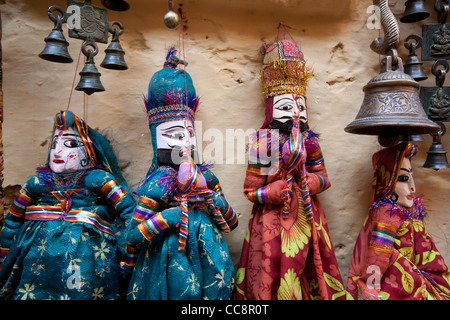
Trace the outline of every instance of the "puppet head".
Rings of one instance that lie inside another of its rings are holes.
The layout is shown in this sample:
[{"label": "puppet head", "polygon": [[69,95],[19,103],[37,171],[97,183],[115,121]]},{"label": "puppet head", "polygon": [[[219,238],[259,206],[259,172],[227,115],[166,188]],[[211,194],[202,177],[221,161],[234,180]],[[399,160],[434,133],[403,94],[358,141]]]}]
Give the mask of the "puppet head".
[{"label": "puppet head", "polygon": [[372,158],[374,171],[372,197],[372,201],[385,201],[389,199],[405,207],[412,207],[414,200],[415,187],[412,175],[411,162],[411,158],[417,153],[418,147],[409,143],[403,142],[395,146],[383,149],[375,153]]},{"label": "puppet head", "polygon": [[65,111],[61,111],[55,115],[52,141],[49,152],[48,162],[46,167],[54,173],[71,173],[91,168],[101,168],[111,173],[123,188],[128,188],[127,183],[123,176],[119,167],[117,159],[108,140],[104,136],[88,126],[83,120],[74,115],[70,110]]},{"label": "puppet head", "polygon": [[265,53],[261,75],[266,108],[266,119],[263,128],[271,127],[287,131],[291,130],[294,117],[299,118],[300,126],[303,132],[308,129],[307,120],[306,91],[307,82],[310,75],[305,63],[303,54],[298,47],[295,42],[288,40],[281,40],[265,48]]},{"label": "puppet head", "polygon": [[186,149],[191,151],[194,155],[196,144],[194,124],[195,114],[199,100],[196,94],[192,79],[186,71],[181,69],[177,69],[178,64],[187,64],[183,61],[179,60],[176,56],[176,50],[172,47],[167,54],[163,69],[155,73],[152,77],[149,84],[146,105],[148,116],[148,121],[152,137],[154,156],[153,162],[150,171],[152,171],[162,164],[168,165],[179,164],[181,161],[181,152]]}]

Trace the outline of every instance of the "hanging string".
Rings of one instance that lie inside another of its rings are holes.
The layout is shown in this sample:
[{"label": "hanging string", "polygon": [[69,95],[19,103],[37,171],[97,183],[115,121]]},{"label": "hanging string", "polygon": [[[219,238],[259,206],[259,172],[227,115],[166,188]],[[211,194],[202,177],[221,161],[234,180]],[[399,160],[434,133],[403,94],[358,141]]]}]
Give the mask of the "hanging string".
[{"label": "hanging string", "polygon": [[[83,119],[86,123],[88,122],[87,119],[87,96],[85,92],[83,92]],[[84,60],[85,65],[86,63],[87,57],[85,55]]]},{"label": "hanging string", "polygon": [[[180,60],[182,55],[184,73],[185,95],[185,104],[186,108],[189,108],[188,101],[188,93],[187,82],[186,63],[185,53],[184,34],[184,21],[186,17],[183,13],[181,9],[179,10],[180,18],[180,23],[178,27],[179,35],[179,40],[180,56],[179,58]],[[191,142],[189,139],[188,146],[188,150],[190,156],[191,153]],[[185,127],[187,128],[188,126],[187,119],[185,122]]]},{"label": "hanging string", "polygon": [[287,29],[288,28],[296,31],[299,32],[301,38],[298,46],[301,51],[301,49],[303,38],[303,34],[300,30],[296,29],[284,24],[285,23],[280,22],[278,26],[277,38],[277,42],[279,40],[280,30],[282,27],[283,31],[283,38],[286,38],[286,34],[288,35],[293,42],[297,43],[294,38],[291,34]]},{"label": "hanging string", "polygon": [[73,79],[72,87],[70,93],[68,102],[66,112],[69,109],[71,100],[75,82],[78,69],[79,65],[80,57],[81,57],[82,47],[80,47],[80,51],[79,53],[76,67]]}]

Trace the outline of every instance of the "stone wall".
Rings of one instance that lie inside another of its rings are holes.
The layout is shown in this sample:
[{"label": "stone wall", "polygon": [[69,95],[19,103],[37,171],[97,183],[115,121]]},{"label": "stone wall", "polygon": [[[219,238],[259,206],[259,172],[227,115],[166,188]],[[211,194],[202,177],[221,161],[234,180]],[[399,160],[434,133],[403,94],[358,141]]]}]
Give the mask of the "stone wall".
[{"label": "stone wall", "polygon": [[[129,70],[125,71],[106,70],[100,67],[106,45],[100,45],[100,52],[95,59],[106,91],[85,97],[78,91],[73,92],[69,109],[87,121],[89,125],[102,131],[113,140],[129,185],[135,185],[146,174],[152,159],[152,149],[143,100],[151,75],[162,67],[166,51],[172,45],[183,44],[185,57],[189,63],[187,70],[192,76],[201,101],[197,115],[197,135],[202,141],[205,159],[216,161],[215,172],[229,201],[240,214],[240,224],[237,230],[226,236],[234,261],[238,262],[252,204],[243,197],[242,188],[246,167],[245,145],[238,145],[236,132],[260,128],[264,118],[262,87],[259,79],[262,57],[259,51],[263,43],[276,41],[280,22],[290,27],[286,36],[299,42],[314,76],[309,82],[308,97],[309,122],[321,135],[321,143],[332,187],[319,196],[325,212],[342,275],[346,278],[354,243],[369,208],[372,174],[371,155],[380,149],[376,137],[353,135],[344,132],[344,128],[355,118],[363,98],[362,87],[379,72],[380,57],[368,47],[383,31],[369,28],[367,9],[373,1],[335,0],[191,0],[175,1],[175,9],[181,7],[186,16],[183,33],[164,27],[163,17],[167,10],[166,0],[130,0],[131,9],[123,13],[108,11],[108,20],[120,20],[126,28],[121,40]],[[4,171],[4,187],[13,190],[33,174],[37,165],[46,162],[54,113],[67,107],[82,42],[68,37],[66,25],[64,29],[74,63],[58,64],[39,59],[38,55],[45,45],[44,40],[54,25],[47,17],[47,8],[52,5],[67,6],[65,0],[7,0],[0,6],[3,29],[3,67],[4,113],[3,136],[5,162]],[[425,197],[430,212],[426,223],[444,257],[450,264],[450,249],[447,240],[450,236],[449,215],[450,170],[435,171],[422,168],[432,138],[425,135],[425,140],[418,143],[422,150],[413,160],[416,187]],[[411,33],[421,35],[421,22],[409,25],[400,23],[402,40]],[[404,0],[392,2],[392,10],[399,19],[404,9]],[[431,4],[427,4],[432,15],[424,23],[435,23],[437,18]],[[450,139],[447,134],[443,139],[444,147],[450,150]],[[407,53],[402,42],[398,50],[405,60]],[[435,86],[431,75],[422,85]],[[429,75],[431,64],[427,62],[424,67]],[[83,55],[78,70],[83,67]]]}]

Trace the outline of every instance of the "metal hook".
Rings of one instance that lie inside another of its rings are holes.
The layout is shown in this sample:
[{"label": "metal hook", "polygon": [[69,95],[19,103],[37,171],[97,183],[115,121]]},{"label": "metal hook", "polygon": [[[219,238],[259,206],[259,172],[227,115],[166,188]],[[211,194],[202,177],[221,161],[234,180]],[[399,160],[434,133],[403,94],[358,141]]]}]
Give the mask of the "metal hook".
[{"label": "metal hook", "polygon": [[[440,59],[435,62],[432,68],[432,72],[433,74],[436,78],[436,85],[441,88],[443,86],[445,79],[446,75],[448,72],[450,68],[448,63],[446,60]],[[437,67],[442,66],[445,68],[441,69]]]},{"label": "metal hook", "polygon": [[[415,54],[415,51],[423,46],[421,37],[417,35],[410,35],[403,41],[405,41],[404,45],[406,49],[408,49],[410,55]],[[410,40],[415,40],[411,43],[407,42]]]},{"label": "metal hook", "polygon": [[449,11],[449,4],[448,0],[436,0],[434,7],[435,9],[438,13],[438,21],[441,25],[442,24],[446,23]]},{"label": "metal hook", "polygon": [[393,14],[390,10],[388,0],[373,0],[373,4],[380,9],[380,16],[381,24],[383,28],[384,32],[384,38],[377,38],[371,43],[370,48],[375,52],[383,55],[387,55],[392,48],[397,48],[398,44],[400,40],[400,34],[398,22]]},{"label": "metal hook", "polygon": [[[67,14],[65,10],[58,6],[54,5],[48,8],[48,16],[52,22],[53,21],[55,24],[55,29],[61,29],[63,23],[67,21]],[[56,18],[53,14],[53,12],[59,12],[60,14],[56,15]]]},{"label": "metal hook", "polygon": [[[112,41],[117,41],[120,35],[122,35],[124,31],[124,28],[121,22],[117,21],[110,21],[112,22],[108,22],[108,30],[113,36]],[[118,27],[115,27],[116,26]]]}]

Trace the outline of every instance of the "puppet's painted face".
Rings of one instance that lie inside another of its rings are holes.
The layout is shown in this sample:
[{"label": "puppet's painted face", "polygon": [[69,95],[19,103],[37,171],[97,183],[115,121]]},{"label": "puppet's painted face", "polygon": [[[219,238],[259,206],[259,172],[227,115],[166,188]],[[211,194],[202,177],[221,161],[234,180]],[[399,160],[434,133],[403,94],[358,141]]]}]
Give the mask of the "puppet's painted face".
[{"label": "puppet's painted face", "polygon": [[90,163],[87,151],[77,131],[76,131],[71,127],[65,130],[55,129],[53,137],[49,158],[49,166],[52,171],[56,173],[70,173],[79,171],[90,167]]},{"label": "puppet's painted face", "polygon": [[301,131],[307,130],[307,116],[306,101],[304,97],[300,95],[288,94],[282,94],[284,95],[273,96],[273,112],[272,116],[273,118],[272,127],[290,131],[292,127],[292,123],[294,118],[299,118]]},{"label": "puppet's painted face", "polygon": [[[184,150],[190,150],[191,154],[196,148],[195,130],[191,121],[185,120],[176,120],[174,121],[170,121],[159,124],[156,128],[157,143],[157,147],[159,155],[159,161],[166,164],[173,164],[171,163],[179,164],[180,156],[179,151]],[[171,152],[175,150],[176,152]]]},{"label": "puppet's painted face", "polygon": [[274,96],[273,101],[273,119],[283,123],[289,121],[298,116],[301,122],[306,123],[307,121],[306,106],[306,102],[304,97],[300,95],[286,94]]},{"label": "puppet's painted face", "polygon": [[411,162],[410,158],[405,157],[401,164],[399,173],[394,192],[398,195],[397,203],[406,207],[412,207],[414,202],[415,186],[412,170]]}]

